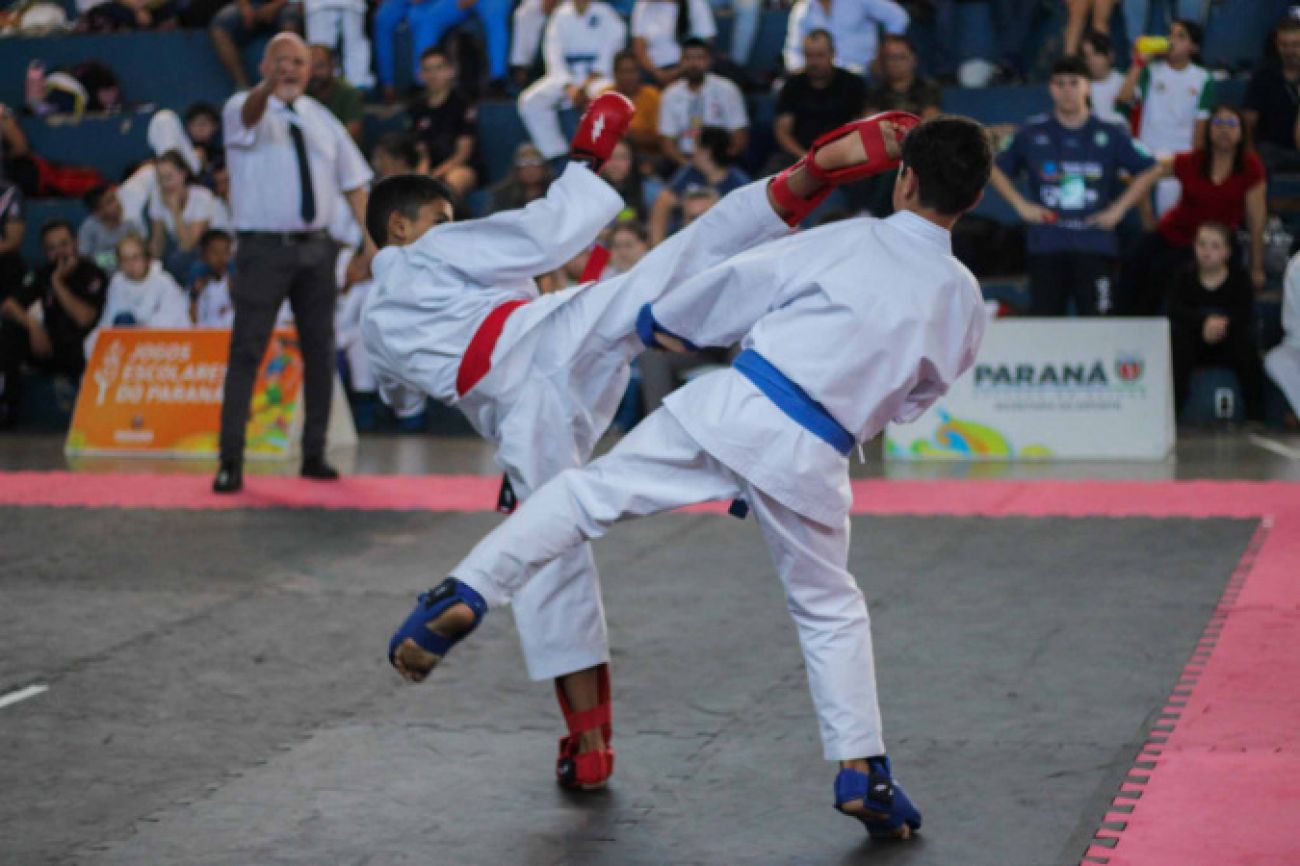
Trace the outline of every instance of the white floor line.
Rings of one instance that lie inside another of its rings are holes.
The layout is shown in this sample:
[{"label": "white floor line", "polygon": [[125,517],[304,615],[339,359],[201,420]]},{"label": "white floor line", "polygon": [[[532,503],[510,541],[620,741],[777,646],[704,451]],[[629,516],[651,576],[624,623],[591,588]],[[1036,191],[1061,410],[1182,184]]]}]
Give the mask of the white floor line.
[{"label": "white floor line", "polygon": [[48,690],[48,686],[44,685],[32,685],[13,692],[0,696],[0,709],[38,695]]},{"label": "white floor line", "polygon": [[1252,433],[1249,437],[1250,442],[1260,448],[1287,458],[1293,460],[1300,460],[1300,449],[1288,446],[1269,438]]}]

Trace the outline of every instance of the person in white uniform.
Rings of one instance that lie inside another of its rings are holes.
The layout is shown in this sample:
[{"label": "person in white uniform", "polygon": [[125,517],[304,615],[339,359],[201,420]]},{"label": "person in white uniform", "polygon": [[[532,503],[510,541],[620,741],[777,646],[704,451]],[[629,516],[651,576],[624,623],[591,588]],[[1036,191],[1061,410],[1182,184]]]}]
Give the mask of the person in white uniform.
[{"label": "person in white uniform", "polygon": [[96,327],[84,340],[85,357],[90,358],[101,331],[107,328],[128,327],[177,329],[187,329],[192,326],[186,294],[159,261],[151,258],[146,242],[137,235],[126,235],[117,245],[118,270],[109,282],[104,308]]},{"label": "person in white uniform", "polygon": [[[707,375],[679,390],[607,455],[547,483],[470,553],[399,629],[399,637],[430,631],[450,646],[474,629],[489,609],[505,604],[553,559],[605,533],[615,522],[705,501],[738,497],[752,509],[786,590],[788,605],[798,629],[826,758],[842,763],[835,787],[837,808],[863,821],[873,836],[907,836],[920,827],[921,815],[894,781],[882,740],[868,615],[862,593],[847,569],[850,498],[848,454],[891,422],[912,422],[973,364],[987,316],[976,279],[951,253],[950,228],[980,199],[993,156],[983,127],[964,118],[940,117],[915,127],[903,143],[892,217],[849,219],[759,246],[699,273],[652,304],[642,313],[643,325],[664,347],[724,346],[744,337],[734,367]],[[404,637],[397,663],[409,678],[423,679],[432,656]]]},{"label": "person in white uniform", "polygon": [[[748,248],[789,233],[789,215],[774,208],[762,183],[740,189],[686,230],[653,251],[627,274],[538,297],[533,275],[553,271],[582,251],[623,208],[620,196],[584,165],[571,164],[543,198],[524,209],[466,223],[445,225],[433,208],[448,210],[432,185],[413,177],[381,182],[374,189],[368,227],[378,243],[394,243],[374,260],[375,283],[363,312],[362,331],[382,398],[398,409],[427,395],[461,409],[478,432],[498,447],[496,457],[516,494],[525,501],[541,485],[564,470],[582,465],[611,421],[626,388],[631,361],[646,347],[636,327],[642,308],[694,275]],[[608,644],[594,561],[589,546],[577,545],[542,571],[533,585],[512,600],[529,674],[535,679],[553,678],[571,736],[562,742],[558,770],[561,783],[579,788],[603,784],[611,771]],[[600,131],[604,159],[631,118],[631,103],[617,93],[599,96],[580,124],[574,149],[583,152],[583,137]],[[620,116],[601,121],[607,107],[622,105]],[[807,211],[790,210],[800,220]]]},{"label": "person in white uniform", "polygon": [[1284,335],[1282,342],[1267,353],[1264,360],[1264,368],[1288,400],[1292,416],[1300,415],[1300,252],[1289,261],[1284,277],[1284,294],[1282,316]]},{"label": "person in white uniform", "polygon": [[614,56],[626,45],[627,26],[614,9],[600,0],[566,0],[555,10],[546,26],[543,47],[545,75],[521,93],[518,100],[518,108],[521,119],[531,139],[547,160],[566,154],[569,145],[561,131],[558,112],[563,108],[585,109],[587,101],[612,85]]}]

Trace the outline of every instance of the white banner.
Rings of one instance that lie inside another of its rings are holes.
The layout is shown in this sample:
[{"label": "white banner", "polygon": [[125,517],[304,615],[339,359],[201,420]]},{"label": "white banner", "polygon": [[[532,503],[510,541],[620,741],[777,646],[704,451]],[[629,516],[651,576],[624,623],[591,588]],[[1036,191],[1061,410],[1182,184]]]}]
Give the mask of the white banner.
[{"label": "white banner", "polygon": [[1169,326],[1165,318],[1121,318],[1059,319],[1021,318],[991,321],[974,366],[913,425],[891,425],[886,432],[885,457],[898,460],[1125,459],[1165,459],[1175,444]]}]

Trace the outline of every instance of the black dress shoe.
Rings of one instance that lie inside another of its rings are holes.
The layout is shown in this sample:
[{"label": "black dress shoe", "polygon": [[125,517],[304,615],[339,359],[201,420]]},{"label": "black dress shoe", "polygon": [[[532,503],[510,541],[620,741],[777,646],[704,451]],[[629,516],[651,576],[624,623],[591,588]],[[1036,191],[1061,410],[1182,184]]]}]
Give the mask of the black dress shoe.
[{"label": "black dress shoe", "polygon": [[232,493],[240,491],[243,485],[242,480],[242,463],[237,460],[222,460],[212,486],[213,492],[218,493]]},{"label": "black dress shoe", "polygon": [[305,458],[301,466],[301,476],[307,478],[318,480],[336,480],[340,477],[338,471],[330,465],[321,457]]}]

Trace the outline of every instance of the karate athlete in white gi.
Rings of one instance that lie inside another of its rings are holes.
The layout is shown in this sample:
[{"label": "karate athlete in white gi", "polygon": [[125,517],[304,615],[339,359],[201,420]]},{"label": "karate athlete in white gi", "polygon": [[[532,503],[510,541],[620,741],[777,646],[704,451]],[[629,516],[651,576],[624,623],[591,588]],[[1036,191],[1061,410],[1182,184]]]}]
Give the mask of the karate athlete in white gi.
[{"label": "karate athlete in white gi", "polygon": [[[532,277],[557,268],[587,246],[624,206],[619,195],[587,167],[573,163],[541,200],[522,210],[452,225],[447,196],[426,179],[404,176],[375,185],[366,224],[378,245],[393,244],[374,260],[375,284],[363,313],[362,333],[382,397],[399,409],[428,395],[461,409],[478,432],[498,447],[497,459],[521,499],[565,469],[583,465],[610,422],[626,388],[631,360],[645,348],[636,328],[638,311],[689,277],[755,245],[789,234],[789,225],[807,215],[805,207],[775,208],[763,183],[739,190],[647,257],[630,272],[597,285],[587,284],[539,298]],[[577,545],[545,569],[512,603],[530,676],[537,679],[553,678],[571,736],[562,740],[558,772],[562,784],[585,788],[602,785],[612,771],[607,635],[591,548]],[[572,148],[598,162],[606,157],[630,120],[632,103],[612,93],[597,97],[580,124]],[[808,181],[810,187],[830,193],[830,183]],[[883,154],[870,169],[888,170]]]},{"label": "karate athlete in white gi", "polygon": [[[447,648],[474,629],[487,612],[530,588],[529,579],[557,556],[602,535],[614,522],[709,500],[741,498],[753,511],[782,581],[800,638],[826,758],[842,763],[835,787],[837,808],[861,820],[873,836],[908,837],[921,826],[921,815],[893,779],[882,739],[868,615],[862,594],[847,569],[850,499],[847,458],[854,446],[876,436],[889,421],[913,421],[972,364],[985,327],[984,305],[975,278],[952,256],[949,231],[960,215],[978,203],[993,157],[983,128],[969,119],[942,117],[915,127],[904,143],[891,218],[847,220],[758,246],[699,273],[645,308],[641,321],[665,347],[724,346],[743,337],[743,351],[732,368],[701,377],[674,394],[607,455],[542,486],[417,605],[398,635],[432,631]],[[426,675],[428,658],[404,642],[395,663],[411,679]],[[858,142],[844,137],[812,152],[816,159]]]}]

